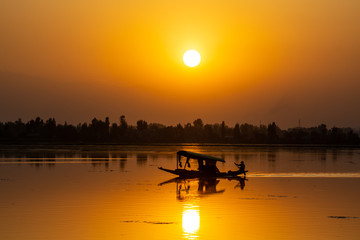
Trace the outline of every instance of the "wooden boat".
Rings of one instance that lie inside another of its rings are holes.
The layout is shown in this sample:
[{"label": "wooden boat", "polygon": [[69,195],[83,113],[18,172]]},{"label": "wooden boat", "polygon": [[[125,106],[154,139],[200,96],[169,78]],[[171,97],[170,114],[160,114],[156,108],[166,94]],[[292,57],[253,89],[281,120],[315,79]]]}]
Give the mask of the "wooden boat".
[{"label": "wooden boat", "polygon": [[[167,169],[159,167],[159,169],[179,176],[185,178],[208,177],[224,177],[226,178],[231,177],[235,177],[241,174],[245,176],[247,171],[242,171],[238,170],[236,171],[220,172],[216,166],[216,162],[225,162],[224,159],[208,155],[186,151],[178,151],[177,154],[177,167],[175,170]],[[190,164],[191,160],[195,160],[195,163],[197,163],[197,170],[192,169]],[[183,167],[182,158],[186,158],[186,161]]]}]

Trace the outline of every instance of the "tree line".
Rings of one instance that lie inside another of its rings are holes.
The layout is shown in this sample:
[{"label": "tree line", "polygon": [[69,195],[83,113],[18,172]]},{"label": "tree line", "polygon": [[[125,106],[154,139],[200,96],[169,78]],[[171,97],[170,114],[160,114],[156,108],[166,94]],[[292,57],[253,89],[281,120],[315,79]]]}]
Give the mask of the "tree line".
[{"label": "tree line", "polygon": [[135,126],[128,124],[126,120],[125,116],[121,116],[119,122],[111,124],[108,116],[103,120],[95,118],[89,123],[80,123],[76,126],[66,123],[62,124],[58,124],[54,118],[44,120],[39,117],[24,123],[21,119],[13,122],[0,122],[0,142],[7,143],[26,143],[30,142],[47,143],[122,143],[126,144],[137,143],[220,143],[243,144],[325,144],[348,145],[359,145],[360,141],[359,134],[350,128],[339,128],[335,127],[329,128],[324,124],[314,127],[306,128],[302,127],[290,128],[284,131],[278,127],[275,122],[265,125],[256,126],[251,124],[246,123],[229,126],[224,122],[212,124],[206,124],[200,119],[196,119],[192,123],[178,124],[175,126],[168,126],[157,123],[149,123],[144,120],[138,120]]}]

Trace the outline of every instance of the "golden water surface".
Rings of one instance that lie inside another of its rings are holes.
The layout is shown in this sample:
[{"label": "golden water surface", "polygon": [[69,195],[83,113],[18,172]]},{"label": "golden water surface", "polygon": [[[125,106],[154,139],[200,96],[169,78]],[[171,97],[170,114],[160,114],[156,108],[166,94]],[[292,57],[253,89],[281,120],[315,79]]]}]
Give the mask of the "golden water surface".
[{"label": "golden water surface", "polygon": [[[180,146],[64,146],[48,147],[40,146],[32,147],[16,146],[0,148],[0,239],[181,239],[359,239],[360,233],[360,149],[348,149],[308,148],[305,147],[285,148],[228,146]],[[234,162],[244,161],[249,172],[247,178],[225,179],[190,179],[176,180],[174,175],[158,170],[159,165],[171,169],[176,168],[176,154],[177,150],[190,150],[209,154],[225,158],[226,163],[217,165],[221,171],[236,170]]]}]

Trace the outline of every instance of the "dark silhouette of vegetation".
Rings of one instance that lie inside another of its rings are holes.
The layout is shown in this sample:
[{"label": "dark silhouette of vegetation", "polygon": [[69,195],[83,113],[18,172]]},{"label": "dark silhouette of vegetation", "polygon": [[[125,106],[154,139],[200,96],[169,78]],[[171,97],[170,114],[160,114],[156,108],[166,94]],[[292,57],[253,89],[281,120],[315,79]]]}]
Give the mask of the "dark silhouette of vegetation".
[{"label": "dark silhouette of vegetation", "polygon": [[329,129],[325,124],[314,127],[307,128],[299,127],[283,130],[278,127],[275,122],[265,125],[257,126],[245,123],[241,124],[237,123],[234,127],[227,126],[225,122],[210,124],[206,124],[200,119],[196,119],[193,123],[179,124],[175,126],[167,126],[157,123],[149,123],[144,120],[138,120],[135,126],[129,125],[124,115],[119,118],[119,123],[111,123],[108,117],[102,120],[96,118],[92,119],[91,123],[81,123],[76,126],[65,123],[59,125],[53,117],[45,121],[38,117],[27,122],[24,122],[20,119],[14,122],[0,122],[0,142],[5,143],[25,143],[29,142],[48,143],[156,143],[178,143],[182,142],[213,143],[250,144],[322,144],[345,145],[356,145],[360,144],[359,134],[350,128],[341,128],[333,127]]}]

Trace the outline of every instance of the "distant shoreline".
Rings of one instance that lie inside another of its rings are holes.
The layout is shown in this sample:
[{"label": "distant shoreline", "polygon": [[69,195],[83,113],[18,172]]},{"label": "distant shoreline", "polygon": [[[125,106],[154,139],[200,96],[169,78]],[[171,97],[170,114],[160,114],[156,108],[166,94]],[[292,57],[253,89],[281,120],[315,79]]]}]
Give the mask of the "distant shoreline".
[{"label": "distant shoreline", "polygon": [[81,145],[88,144],[105,145],[167,145],[171,144],[182,145],[186,143],[208,145],[222,145],[224,144],[236,146],[320,146],[360,146],[360,141],[359,132],[351,128],[341,128],[335,127],[329,128],[324,124],[308,128],[299,127],[282,130],[273,122],[267,125],[261,125],[257,126],[246,123],[227,126],[223,120],[221,123],[209,124],[204,123],[201,119],[197,119],[190,123],[173,126],[168,126],[157,123],[148,123],[144,120],[138,120],[136,126],[129,126],[124,116],[120,116],[120,123],[110,123],[109,117],[104,120],[93,118],[90,124],[86,123],[79,123],[78,125],[58,124],[54,118],[44,120],[39,117],[24,123],[21,119],[14,122],[0,123],[0,144],[22,144],[55,145],[61,144],[72,145],[76,144]]}]

